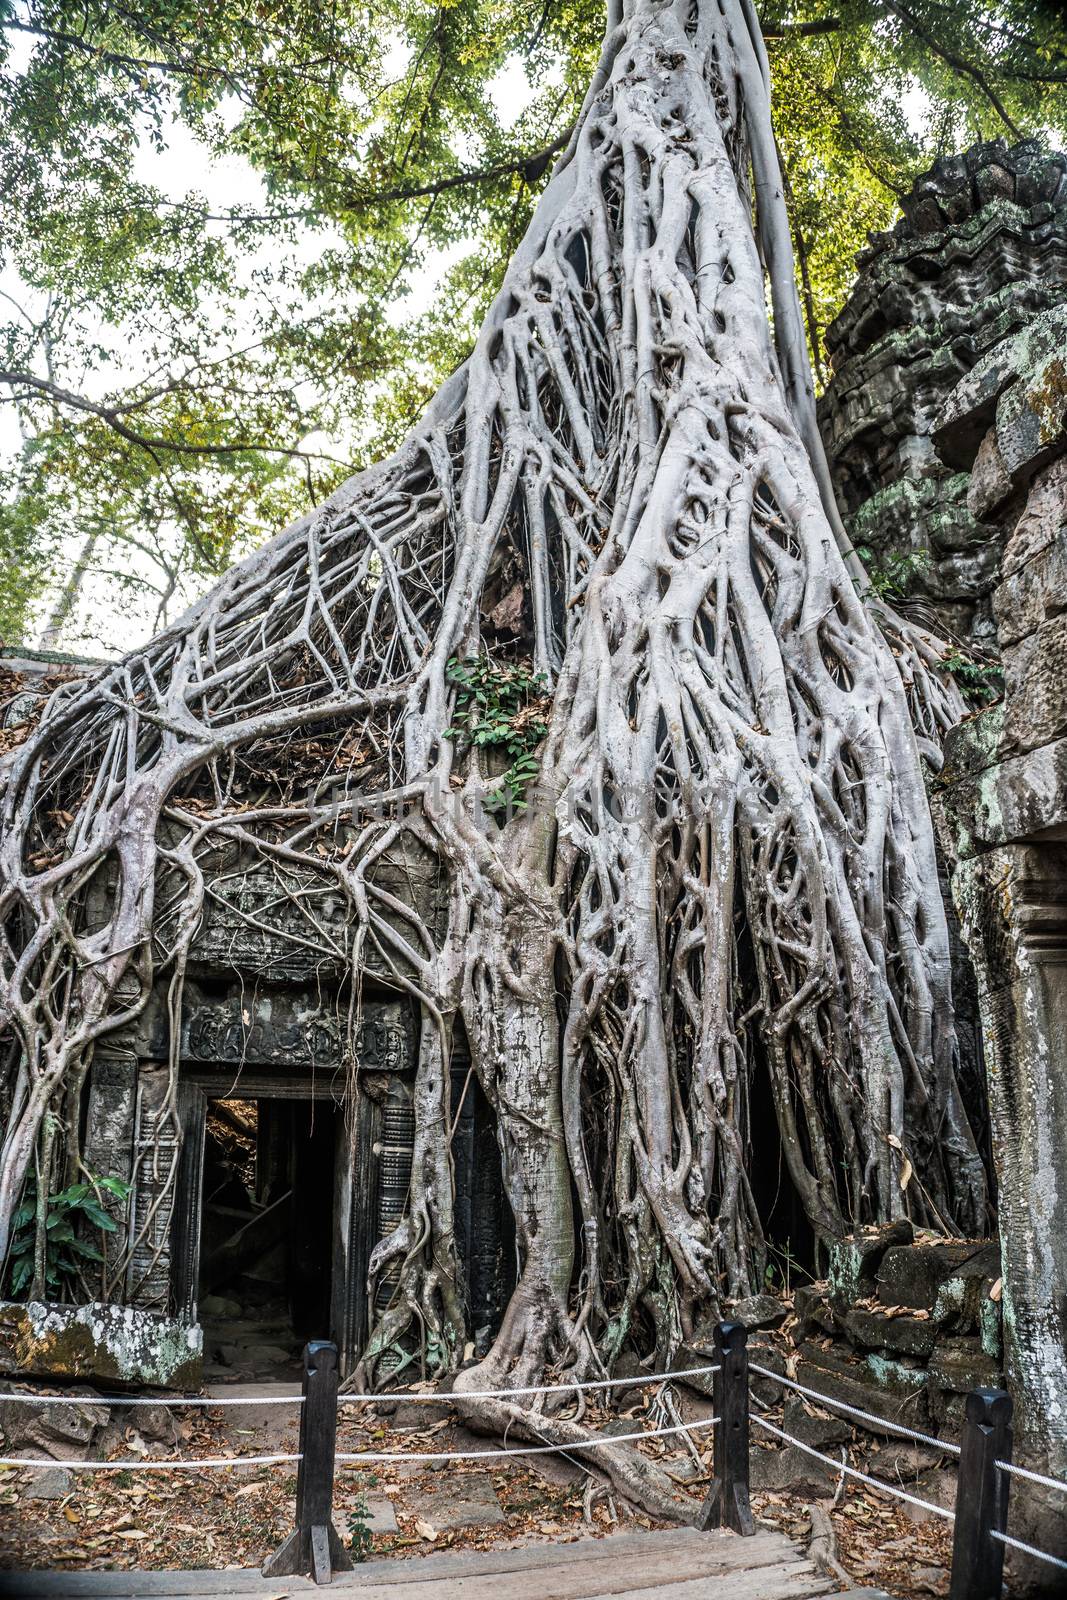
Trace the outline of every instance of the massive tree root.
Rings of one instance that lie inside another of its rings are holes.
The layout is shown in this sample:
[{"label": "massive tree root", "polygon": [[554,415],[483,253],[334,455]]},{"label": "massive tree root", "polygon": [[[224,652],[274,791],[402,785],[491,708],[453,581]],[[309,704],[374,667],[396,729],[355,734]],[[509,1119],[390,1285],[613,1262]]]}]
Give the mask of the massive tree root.
[{"label": "massive tree root", "polygon": [[[820,1239],[898,1213],[967,1233],[984,1223],[985,1182],[956,1082],[947,934],[909,692],[928,748],[953,707],[933,650],[872,618],[820,498],[818,452],[769,126],[763,47],[744,0],[637,1],[609,19],[603,58],[581,117],[475,348],[396,457],[361,476],[239,568],[173,628],[86,684],[65,686],[7,767],[2,836],[2,1002],[19,1050],[0,1174],[0,1247],[46,1126],[52,1161],[78,1171],[78,1102],[96,1041],[134,1016],[161,973],[169,973],[175,1020],[189,946],[221,859],[261,859],[294,904],[323,881],[344,893],[353,1012],[369,948],[421,1008],[416,1154],[406,1219],[375,1253],[372,1275],[399,1268],[398,1290],[369,1339],[360,1378],[373,1385],[385,1350],[416,1349],[432,1370],[455,1370],[469,1338],[457,1275],[449,1146],[448,1057],[461,1022],[477,1077],[496,1113],[505,1182],[516,1222],[520,1277],[495,1346],[464,1385],[538,1382],[549,1364],[576,1374],[607,1368],[626,1342],[666,1362],[701,1314],[761,1282],[766,1251],[749,1175],[769,1132],[749,1118],[753,1074],[768,1074],[790,1178]],[[478,656],[491,625],[499,658],[528,661],[549,697],[536,774],[516,812],[486,814],[495,780],[454,714],[454,663]],[[375,868],[406,839],[433,854],[449,887],[444,935],[381,886]],[[309,767],[297,799],[277,774],[299,741]],[[767,324],[764,261],[773,287],[777,353]],[[309,908],[306,939],[338,950]],[[106,914],[86,914],[110,883]]]}]

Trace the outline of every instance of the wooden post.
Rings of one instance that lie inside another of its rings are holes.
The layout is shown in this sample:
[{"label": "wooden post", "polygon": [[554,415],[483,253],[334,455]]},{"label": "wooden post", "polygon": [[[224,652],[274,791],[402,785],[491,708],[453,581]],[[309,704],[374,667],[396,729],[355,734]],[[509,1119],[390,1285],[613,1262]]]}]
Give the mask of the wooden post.
[{"label": "wooden post", "polygon": [[749,1498],[749,1383],[746,1328],[742,1324],[725,1322],[715,1327],[715,1350],[719,1370],[714,1374],[713,1389],[715,1415],[718,1419],[714,1432],[714,1480],[697,1524],[701,1529],[726,1528],[749,1536],[755,1533]]},{"label": "wooden post", "polygon": [[268,1558],[262,1569],[263,1576],[274,1577],[309,1574],[317,1584],[330,1584],[333,1572],[351,1570],[353,1563],[332,1523],[338,1388],[338,1351],[335,1343],[315,1340],[305,1345],[299,1444],[301,1459],[298,1467],[295,1530],[275,1554]]},{"label": "wooden post", "polygon": [[1006,1533],[1009,1486],[1009,1474],[996,1470],[995,1461],[1011,1461],[1012,1439],[1012,1401],[1005,1391],[977,1388],[967,1396],[958,1473],[950,1595],[948,1600],[1001,1600],[1005,1546],[990,1535],[994,1531]]}]

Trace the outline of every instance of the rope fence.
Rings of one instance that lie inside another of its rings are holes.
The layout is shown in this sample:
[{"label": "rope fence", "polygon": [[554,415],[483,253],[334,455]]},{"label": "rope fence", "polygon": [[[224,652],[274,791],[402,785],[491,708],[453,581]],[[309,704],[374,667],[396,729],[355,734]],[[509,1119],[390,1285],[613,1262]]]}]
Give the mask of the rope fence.
[{"label": "rope fence", "polygon": [[255,1397],[232,1396],[208,1397],[153,1397],[114,1395],[85,1395],[28,1393],[1,1393],[0,1398],[4,1403],[31,1404],[81,1403],[97,1406],[112,1405],[124,1407],[152,1407],[170,1409],[193,1407],[205,1408],[241,1406],[286,1405],[297,1408],[303,1404],[302,1394]]},{"label": "rope fence", "polygon": [[[3,1468],[114,1471],[227,1469],[284,1465],[297,1466],[296,1528],[263,1567],[264,1576],[281,1577],[307,1572],[320,1584],[352,1565],[331,1520],[337,1468],[373,1463],[457,1463],[575,1453],[713,1430],[714,1478],[697,1525],[703,1528],[729,1528],[745,1536],[756,1532],[750,1505],[750,1423],[819,1462],[838,1475],[953,1524],[953,1554],[949,1600],[1000,1594],[1006,1549],[1067,1572],[1067,1561],[1007,1533],[1009,1489],[1013,1478],[1067,1495],[1067,1483],[1012,1463],[1011,1399],[1003,1390],[977,1389],[969,1393],[959,1445],[870,1412],[748,1359],[746,1329],[737,1323],[720,1323],[715,1331],[715,1362],[654,1374],[463,1391],[396,1391],[386,1395],[340,1394],[336,1346],[326,1340],[306,1345],[300,1395],[152,1397],[19,1393],[2,1395],[4,1402],[44,1405],[66,1402],[166,1408],[287,1405],[299,1411],[300,1442],[298,1452],[178,1459],[33,1461],[0,1457]],[[700,1377],[713,1378],[713,1416],[695,1421],[570,1441],[466,1450],[337,1452],[337,1419],[346,1407],[401,1401],[447,1406],[465,1402],[646,1388]],[[853,1467],[846,1459],[834,1459],[750,1408],[752,1374],[825,1408],[958,1459],[955,1510]]]},{"label": "rope fence", "polygon": [[961,1453],[960,1446],[913,1429],[904,1424],[874,1414],[801,1384],[754,1362],[750,1362],[750,1370],[823,1405],[858,1418],[880,1429],[887,1428],[900,1435],[940,1451],[950,1453],[958,1457]]},{"label": "rope fence", "polygon": [[[510,1398],[544,1394],[648,1387],[663,1382],[714,1374],[719,1369],[715,1363],[701,1366],[641,1376],[619,1377],[473,1391],[396,1391],[385,1394],[338,1393],[338,1405],[368,1405],[418,1402],[445,1405],[457,1401]],[[115,1395],[79,1395],[24,1392],[0,1394],[4,1403],[44,1405],[70,1401],[90,1404],[140,1407],[187,1408],[242,1407],[270,1405],[303,1406],[303,1394],[263,1396],[196,1396],[154,1397]]]},{"label": "rope fence", "polygon": [[95,1460],[72,1459],[27,1460],[19,1458],[0,1458],[0,1467],[8,1468],[85,1470],[100,1471],[215,1469],[239,1466],[258,1466],[300,1462],[301,1454],[279,1453],[259,1456],[208,1457],[183,1460],[167,1458],[138,1458],[127,1460]]},{"label": "rope fence", "polygon": [[991,1537],[1003,1545],[1056,1568],[1067,1571],[1067,1561],[997,1530],[992,1530]]},{"label": "rope fence", "polygon": [[450,1452],[374,1452],[336,1453],[335,1460],[343,1464],[352,1464],[365,1461],[388,1462],[434,1461],[440,1462],[477,1461],[488,1459],[560,1453],[611,1446],[691,1432],[714,1426],[720,1419],[713,1417],[695,1422],[619,1435],[608,1435],[565,1443],[493,1448],[480,1451]]},{"label": "rope fence", "polygon": [[866,1474],[843,1461],[837,1461],[757,1415],[753,1415],[752,1419],[757,1425],[810,1456],[825,1463],[835,1471],[932,1514],[951,1521],[955,1521],[955,1512],[913,1495],[894,1485]]},{"label": "rope fence", "polygon": [[997,1461],[995,1464],[998,1470],[1044,1487],[1050,1488],[1061,1493],[1067,1494],[1067,1483],[1008,1462]]}]

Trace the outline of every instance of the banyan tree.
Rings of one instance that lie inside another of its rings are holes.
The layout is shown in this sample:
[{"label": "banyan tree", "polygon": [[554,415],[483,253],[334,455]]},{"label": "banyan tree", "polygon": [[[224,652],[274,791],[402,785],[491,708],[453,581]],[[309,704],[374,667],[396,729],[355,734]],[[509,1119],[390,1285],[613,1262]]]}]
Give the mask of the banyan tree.
[{"label": "banyan tree", "polygon": [[[188,953],[225,849],[238,846],[291,897],[326,882],[345,906],[339,925],[305,917],[300,938],[344,958],[348,1036],[355,1036],[370,953],[418,1013],[414,1156],[404,1215],[373,1252],[369,1276],[395,1285],[368,1327],[358,1379],[383,1382],[401,1351],[430,1373],[456,1371],[472,1337],[457,1274],[447,1081],[457,1038],[495,1115],[501,1168],[516,1231],[518,1278],[489,1354],[461,1382],[478,1387],[608,1371],[624,1347],[667,1361],[698,1320],[761,1284],[767,1249],[752,1173],[776,1151],[818,1241],[901,1214],[949,1233],[981,1233],[986,1215],[985,1175],[960,1092],[947,930],[924,776],[961,707],[936,645],[872,597],[837,520],[818,439],[769,103],[769,67],[751,0],[613,0],[599,63],[580,116],[472,351],[395,455],[360,475],[238,567],[171,628],[90,679],[63,686],[3,769],[0,979],[11,1102],[0,1167],[0,1255],[34,1170],[53,1186],[85,1176],[78,1107],[94,1054],[163,979],[176,1033]],[[425,918],[383,881],[380,865],[410,847],[434,863],[446,914]],[[754,1080],[770,1087],[754,1117]]]}]

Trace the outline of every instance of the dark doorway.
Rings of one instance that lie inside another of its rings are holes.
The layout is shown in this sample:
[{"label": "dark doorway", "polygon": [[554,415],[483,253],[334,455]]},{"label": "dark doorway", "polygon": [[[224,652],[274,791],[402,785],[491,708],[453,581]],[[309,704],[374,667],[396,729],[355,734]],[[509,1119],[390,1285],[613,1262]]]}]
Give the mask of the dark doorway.
[{"label": "dark doorway", "polygon": [[750,1080],[749,1125],[750,1156],[748,1170],[752,1193],[762,1226],[767,1248],[766,1282],[758,1287],[774,1293],[787,1292],[817,1276],[815,1235],[788,1169],[768,1066],[764,1059],[757,1058]]},{"label": "dark doorway", "polygon": [[330,1332],[334,1236],[335,1154],[338,1142],[339,1109],[326,1100],[259,1097],[246,1099],[208,1099],[204,1140],[198,1310],[204,1331],[205,1375],[212,1379],[290,1377],[299,1369],[300,1351],[306,1339],[326,1336]]}]

